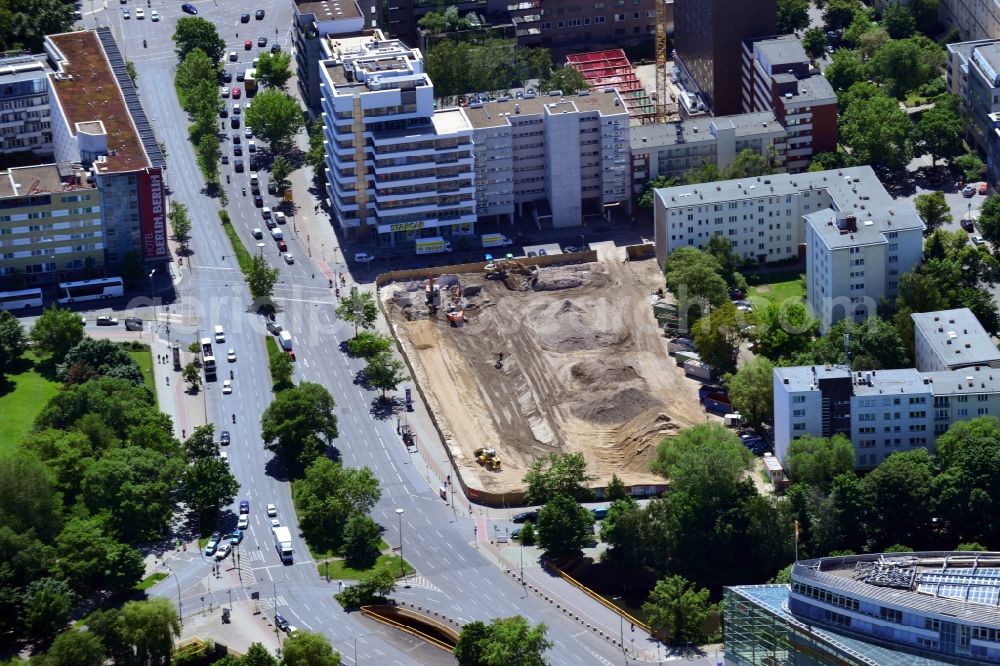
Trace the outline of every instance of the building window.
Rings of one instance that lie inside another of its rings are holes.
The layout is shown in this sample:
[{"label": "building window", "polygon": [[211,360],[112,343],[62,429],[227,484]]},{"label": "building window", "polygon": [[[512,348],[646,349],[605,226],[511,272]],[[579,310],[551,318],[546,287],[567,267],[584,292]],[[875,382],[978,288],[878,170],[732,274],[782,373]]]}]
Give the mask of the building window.
[{"label": "building window", "polygon": [[621,22],[625,20],[625,15],[624,13],[620,13],[614,15],[615,22]]}]

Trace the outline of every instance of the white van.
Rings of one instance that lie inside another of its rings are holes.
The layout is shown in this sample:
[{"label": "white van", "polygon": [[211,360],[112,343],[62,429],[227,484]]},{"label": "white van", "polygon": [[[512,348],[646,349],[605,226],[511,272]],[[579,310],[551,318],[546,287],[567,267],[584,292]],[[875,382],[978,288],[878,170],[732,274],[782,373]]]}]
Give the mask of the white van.
[{"label": "white van", "polygon": [[283,231],[279,228],[274,228],[270,230],[273,239],[277,241],[283,240]]},{"label": "white van", "polygon": [[288,331],[282,330],[278,335],[278,341],[283,350],[288,351],[292,350],[293,346],[292,337]]},{"label": "white van", "polygon": [[220,343],[225,342],[225,337],[224,330],[222,325],[216,325],[214,328],[214,333],[216,342]]},{"label": "white van", "polygon": [[251,172],[250,173],[250,183],[253,185],[258,185],[259,181],[257,172],[253,171]]}]

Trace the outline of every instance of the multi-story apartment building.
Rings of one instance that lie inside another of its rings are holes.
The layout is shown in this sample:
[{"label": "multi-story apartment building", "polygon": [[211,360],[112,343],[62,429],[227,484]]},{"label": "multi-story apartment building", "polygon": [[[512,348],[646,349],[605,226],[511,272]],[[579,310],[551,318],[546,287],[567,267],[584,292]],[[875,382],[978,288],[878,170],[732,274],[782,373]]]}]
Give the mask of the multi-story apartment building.
[{"label": "multi-story apartment building", "polygon": [[421,53],[397,40],[379,39],[379,35],[338,38],[328,37],[330,58],[320,64],[327,172],[327,190],[336,223],[356,239],[377,241],[388,247],[421,237],[475,234],[475,176],[471,125],[460,109],[434,110],[433,85],[425,73]]},{"label": "multi-story apartment building", "polygon": [[992,39],[1000,39],[1000,0],[942,0],[940,7],[940,16],[943,22],[950,28],[958,28],[963,39],[969,40]]},{"label": "multi-story apartment building", "polygon": [[742,83],[742,108],[744,112],[759,111],[772,111],[788,132],[786,169],[792,173],[804,171],[815,153],[836,150],[838,133],[837,118],[838,114],[837,97],[830,84],[819,71],[812,70],[800,40],[794,35],[748,39],[743,42]]},{"label": "multi-story apartment building", "polygon": [[476,168],[476,203],[479,216],[501,216],[512,220],[515,212],[521,217],[529,212],[536,223],[560,227],[580,225],[586,216],[608,214],[610,208],[629,205],[628,172],[629,115],[622,98],[615,89],[563,96],[556,93],[545,96],[475,104],[462,110],[471,124]]},{"label": "multi-story apartment building", "polygon": [[43,57],[28,55],[0,58],[0,156],[16,153],[30,153],[36,158],[50,157],[53,151],[50,121],[48,74],[52,73]]},{"label": "multi-story apartment building", "polygon": [[894,300],[899,292],[899,277],[920,264],[922,253],[924,224],[914,211],[901,207],[897,210],[850,210],[840,213],[827,209],[805,214],[805,229],[807,300],[813,315],[819,319],[821,332],[825,332],[834,323],[846,317],[856,322],[876,314],[881,299]]},{"label": "multi-story apartment building", "polygon": [[302,98],[311,109],[318,109],[321,103],[320,74],[319,62],[331,56],[324,52],[323,46],[329,43],[328,37],[359,35],[372,26],[374,14],[363,15],[360,3],[355,0],[297,0],[293,3],[292,34],[293,50],[296,67],[296,78]]},{"label": "multi-story apartment building", "polygon": [[95,186],[87,180],[89,174],[79,166],[63,163],[16,168],[0,173],[0,290],[86,278],[86,274],[102,270],[104,263],[104,235],[100,194]]},{"label": "multi-story apartment building", "polygon": [[651,40],[655,34],[656,16],[656,2],[664,2],[668,33],[672,31],[674,0],[589,0],[582,2],[571,0],[522,0],[508,5],[507,10],[515,26],[519,46],[548,48],[561,52],[574,47],[585,47],[589,50],[611,47],[619,48],[635,46]]},{"label": "multi-story apartment building", "polygon": [[910,314],[914,324],[916,370],[923,372],[954,370],[972,366],[986,366],[1000,369],[1000,351],[969,308],[960,308],[951,310]]},{"label": "multi-story apartment building", "polygon": [[675,60],[680,85],[686,90],[703,95],[716,115],[732,115],[741,112],[741,46],[744,40],[754,37],[773,35],[776,31],[776,0],[675,0],[674,12]]},{"label": "multi-story apartment building", "polygon": [[[965,104],[967,111],[964,115],[966,132],[981,150],[988,154],[990,150],[990,138],[994,131],[990,115],[1000,112],[1000,38],[947,44],[948,57],[946,74],[947,90],[960,97]],[[997,170],[997,165],[991,165],[991,170]]]},{"label": "multi-story apartment building", "polygon": [[776,171],[784,171],[787,133],[771,111],[766,111],[711,118],[706,116],[668,123],[631,126],[630,131],[632,170],[632,188],[634,193],[641,193],[647,182],[661,176],[668,178],[678,177],[706,162],[717,166],[721,169],[730,166],[737,155],[745,149],[750,149],[766,158]]},{"label": "multi-story apartment building", "polygon": [[165,161],[109,28],[86,31],[47,36],[45,48],[56,72],[50,76],[53,144],[56,162],[80,163],[90,170],[90,177],[100,192],[104,231],[105,263],[115,267],[130,253],[138,253],[143,261],[152,262],[168,259],[167,205],[163,169]]}]

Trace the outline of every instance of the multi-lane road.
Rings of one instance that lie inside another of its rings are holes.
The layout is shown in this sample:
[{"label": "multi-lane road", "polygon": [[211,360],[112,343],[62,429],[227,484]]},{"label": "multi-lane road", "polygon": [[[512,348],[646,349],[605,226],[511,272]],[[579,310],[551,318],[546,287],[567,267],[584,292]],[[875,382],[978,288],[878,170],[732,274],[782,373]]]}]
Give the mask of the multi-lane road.
[{"label": "multi-lane road", "polygon": [[[220,379],[204,387],[207,421],[232,432],[232,443],[227,447],[232,470],[242,486],[239,498],[251,501],[250,529],[240,548],[240,566],[217,579],[211,576],[211,559],[190,551],[169,556],[165,561],[175,575],[153,588],[152,593],[181,601],[186,611],[206,599],[244,601],[258,591],[270,617],[273,606],[295,626],[325,633],[346,659],[367,663],[447,663],[448,658],[410,638],[343,612],[332,596],[333,588],[323,580],[297,532],[289,486],[277,461],[262,446],[259,418],[273,398],[267,365],[264,320],[250,309],[250,299],[218,217],[219,199],[207,196],[187,134],[188,122],[174,95],[173,80],[176,58],[170,37],[181,14],[180,3],[155,0],[148,6],[129,0],[133,18],[124,20],[118,3],[85,12],[84,26],[110,25],[127,59],[136,64],[140,97],[159,139],[167,147],[167,178],[172,199],[187,204],[193,224],[191,254],[180,266],[172,263],[173,285],[158,294],[171,303],[169,313],[160,308],[160,344],[166,342],[165,321],[171,320],[169,339],[186,344],[222,324],[227,341],[215,345]],[[383,495],[373,512],[390,544],[400,544],[401,530],[406,558],[419,573],[399,595],[458,622],[523,614],[533,622],[546,621],[555,647],[546,655],[553,664],[622,663],[624,653],[515,582],[476,546],[473,526],[492,532],[494,524],[469,517],[467,507],[457,513],[443,503],[421,473],[425,467],[418,453],[412,458],[400,443],[394,418],[382,419],[369,413],[375,394],[353,383],[361,364],[338,349],[353,331],[334,317],[334,298],[326,282],[336,269],[322,260],[335,255],[335,241],[327,228],[307,227],[305,215],[284,224],[284,235],[295,264],[284,264],[266,230],[261,251],[282,273],[275,294],[279,322],[292,334],[297,356],[296,379],[324,384],[334,397],[341,432],[336,444],[346,466],[369,466],[380,478]],[[277,41],[287,53],[290,47],[291,2],[217,0],[196,2],[200,16],[215,23],[239,62],[225,62],[237,85],[235,73]],[[250,196],[249,159],[243,138],[245,173],[233,172],[231,130],[228,118],[219,138],[231,164],[221,167],[233,223],[248,249],[258,250],[250,229],[265,225]],[[265,504],[276,503],[282,523],[291,526],[296,554],[293,566],[282,565],[274,551]],[[617,634],[619,616],[572,590],[565,591],[591,623]],[[221,507],[224,526],[235,527],[237,506]],[[265,9],[265,20],[240,23],[240,14]],[[223,396],[220,383],[234,371],[234,393]],[[323,234],[322,255],[308,237],[310,233]],[[238,353],[236,363],[226,363],[225,354],[230,347]],[[276,204],[263,183],[264,206]],[[136,21],[135,7],[144,7],[148,18]],[[161,21],[149,21],[150,9],[158,10]],[[266,48],[256,47],[260,35],[269,37]],[[313,201],[298,202],[311,215]],[[244,39],[253,39],[253,49],[243,50]]]}]

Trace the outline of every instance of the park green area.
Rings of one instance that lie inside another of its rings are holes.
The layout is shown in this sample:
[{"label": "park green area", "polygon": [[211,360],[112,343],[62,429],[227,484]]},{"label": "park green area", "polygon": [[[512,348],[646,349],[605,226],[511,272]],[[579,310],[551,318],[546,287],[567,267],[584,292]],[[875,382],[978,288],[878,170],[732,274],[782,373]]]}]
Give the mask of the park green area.
[{"label": "park green area", "polygon": [[748,298],[755,310],[763,308],[770,304],[780,304],[788,302],[801,303],[805,297],[805,290],[799,271],[790,271],[761,276],[756,280],[751,279]]},{"label": "park green area", "polygon": [[36,417],[45,406],[49,399],[58,392],[59,384],[44,377],[38,370],[38,358],[28,352],[5,377],[0,387],[0,412],[3,416],[0,420],[0,457],[15,451],[17,445],[31,429]]}]

